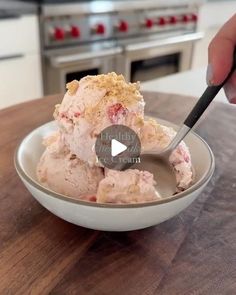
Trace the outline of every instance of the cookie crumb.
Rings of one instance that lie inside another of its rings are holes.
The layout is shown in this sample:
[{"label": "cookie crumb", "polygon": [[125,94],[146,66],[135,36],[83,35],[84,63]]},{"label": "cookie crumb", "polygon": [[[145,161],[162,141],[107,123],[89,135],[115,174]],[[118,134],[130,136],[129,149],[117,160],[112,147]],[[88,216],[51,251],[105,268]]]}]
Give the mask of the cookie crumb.
[{"label": "cookie crumb", "polygon": [[74,95],[76,92],[79,86],[79,81],[75,80],[72,81],[66,84],[66,89],[68,89],[68,93],[71,95]]}]

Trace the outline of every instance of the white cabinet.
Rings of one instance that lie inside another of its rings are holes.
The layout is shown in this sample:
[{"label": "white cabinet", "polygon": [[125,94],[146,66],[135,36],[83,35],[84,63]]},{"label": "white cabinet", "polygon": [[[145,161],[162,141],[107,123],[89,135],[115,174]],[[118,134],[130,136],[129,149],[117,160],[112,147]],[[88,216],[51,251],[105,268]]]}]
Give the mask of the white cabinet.
[{"label": "white cabinet", "polygon": [[42,94],[41,82],[41,68],[40,61],[37,54],[21,56],[0,61],[0,108],[2,108],[18,103],[35,98],[39,98]]},{"label": "white cabinet", "polygon": [[39,35],[37,15],[27,15],[17,18],[0,20],[0,35],[1,39],[0,48],[0,108],[2,108],[21,102],[42,96],[42,79],[40,54]]},{"label": "white cabinet", "polygon": [[194,69],[201,67],[206,66],[208,62],[208,46],[213,37],[214,37],[220,28],[236,11],[236,1],[217,1],[215,2],[210,2],[203,4],[200,8],[199,15],[198,30],[204,32],[205,36],[202,40],[196,43],[194,50],[193,60],[192,67]]}]

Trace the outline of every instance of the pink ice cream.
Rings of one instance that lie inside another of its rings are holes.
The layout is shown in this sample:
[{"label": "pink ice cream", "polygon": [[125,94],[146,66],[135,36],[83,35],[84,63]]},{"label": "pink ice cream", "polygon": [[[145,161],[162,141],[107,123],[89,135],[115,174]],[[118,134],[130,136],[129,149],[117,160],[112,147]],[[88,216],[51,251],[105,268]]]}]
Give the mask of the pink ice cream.
[{"label": "pink ice cream", "polygon": [[[141,130],[141,137],[142,147],[143,151],[161,150],[168,146],[174,137],[176,133],[172,128],[164,126],[159,124],[153,119],[145,120],[144,124]],[[169,159],[170,163],[174,170],[176,176],[177,186],[178,191],[184,190],[188,188],[192,182],[193,176],[192,168],[191,157],[189,150],[185,143],[182,141],[176,149],[174,150]]]},{"label": "pink ice cream", "polygon": [[39,180],[43,185],[56,192],[78,199],[83,199],[92,201],[96,201],[96,193],[99,182],[104,177],[103,170],[98,167],[91,167],[86,163],[82,161],[72,154],[69,151],[61,142],[59,133],[54,133],[44,141],[46,148],[45,152],[43,154],[37,167],[37,176]]},{"label": "pink ice cream", "polygon": [[54,116],[63,134],[63,139],[65,144],[70,150],[74,154],[82,160],[89,163],[90,165],[94,165],[96,161],[96,157],[94,149],[94,145],[96,140],[96,136],[105,128],[114,124],[123,124],[133,129],[138,133],[141,126],[144,110],[144,101],[142,96],[139,91],[139,84],[135,83],[126,83],[123,76],[110,73],[106,75],[88,76],[80,80],[79,82],[75,80],[67,85],[68,90],[63,99],[62,103],[56,106],[56,110]]},{"label": "pink ice cream", "polygon": [[140,171],[136,169],[127,169],[129,170],[122,171],[108,170],[104,179],[100,181],[97,193],[97,202],[104,203],[135,203],[152,201],[160,199],[159,195],[155,188],[155,182],[152,174],[146,171]]},{"label": "pink ice cream", "polygon": [[[153,201],[162,197],[157,193],[158,185],[158,178],[156,184],[151,173],[134,169],[119,171],[104,169],[101,164],[97,162],[94,147],[97,136],[104,128],[116,124],[126,125],[132,129],[139,135],[142,145],[142,151],[149,151],[165,148],[177,133],[171,128],[159,124],[153,119],[144,119],[144,100],[139,91],[139,83],[126,83],[122,75],[117,75],[113,72],[106,75],[88,76],[79,81],[75,80],[68,84],[66,93],[61,104],[56,106],[54,116],[58,126],[58,131],[44,140],[46,149],[40,160],[37,169],[37,176],[41,183],[52,190],[71,197],[104,203],[132,203]],[[185,143],[181,142],[179,146],[171,155],[169,159],[175,172],[177,184],[177,191],[186,190],[190,185],[193,178],[191,158],[189,151]]]}]

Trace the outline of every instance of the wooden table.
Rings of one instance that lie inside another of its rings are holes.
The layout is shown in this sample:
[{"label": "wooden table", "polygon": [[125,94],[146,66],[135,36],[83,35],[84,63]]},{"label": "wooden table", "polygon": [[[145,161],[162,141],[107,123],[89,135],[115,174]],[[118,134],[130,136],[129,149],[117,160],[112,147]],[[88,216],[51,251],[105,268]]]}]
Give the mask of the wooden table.
[{"label": "wooden table", "polygon": [[[199,124],[197,131],[211,146],[216,158],[216,170],[210,183],[198,199],[186,210],[176,217],[155,227],[137,231],[120,233],[99,232],[79,227],[68,223],[53,215],[37,203],[23,185],[16,174],[13,164],[13,155],[16,146],[27,133],[36,127],[52,119],[53,106],[61,100],[61,96],[53,96],[19,105],[0,111],[0,294],[76,294],[141,295],[145,294],[174,295],[196,295],[200,294],[213,295],[236,294],[236,127],[236,106],[219,103],[214,103],[208,112],[208,116]],[[147,102],[147,112],[177,123],[181,122],[194,103],[194,99],[170,95],[148,93],[145,95]]]}]

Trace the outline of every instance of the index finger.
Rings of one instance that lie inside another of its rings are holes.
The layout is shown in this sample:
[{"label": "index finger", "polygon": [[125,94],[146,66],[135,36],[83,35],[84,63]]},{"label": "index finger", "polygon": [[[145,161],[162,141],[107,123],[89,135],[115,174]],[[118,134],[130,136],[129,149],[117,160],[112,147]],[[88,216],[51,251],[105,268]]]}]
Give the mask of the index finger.
[{"label": "index finger", "polygon": [[219,31],[213,39],[210,44],[208,50],[208,58],[212,73],[209,82],[213,85],[217,85],[223,82],[230,70],[232,65],[233,59],[233,54],[236,43],[236,14],[234,14],[224,25]]}]

